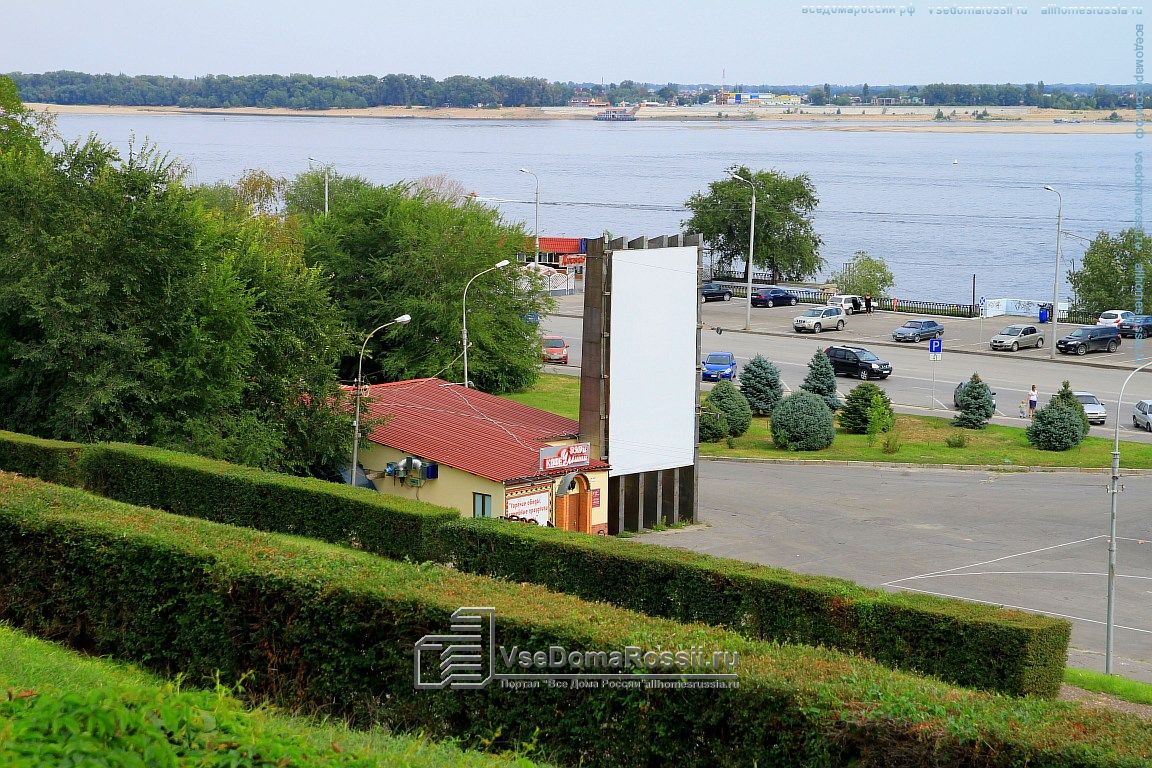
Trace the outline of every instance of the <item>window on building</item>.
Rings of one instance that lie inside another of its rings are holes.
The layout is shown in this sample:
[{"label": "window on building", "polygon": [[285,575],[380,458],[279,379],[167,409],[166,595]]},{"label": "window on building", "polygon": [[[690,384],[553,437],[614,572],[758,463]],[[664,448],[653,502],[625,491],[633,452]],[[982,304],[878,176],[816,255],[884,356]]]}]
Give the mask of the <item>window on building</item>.
[{"label": "window on building", "polygon": [[473,513],[474,517],[483,518],[488,518],[492,517],[492,499],[491,494],[473,493]]}]

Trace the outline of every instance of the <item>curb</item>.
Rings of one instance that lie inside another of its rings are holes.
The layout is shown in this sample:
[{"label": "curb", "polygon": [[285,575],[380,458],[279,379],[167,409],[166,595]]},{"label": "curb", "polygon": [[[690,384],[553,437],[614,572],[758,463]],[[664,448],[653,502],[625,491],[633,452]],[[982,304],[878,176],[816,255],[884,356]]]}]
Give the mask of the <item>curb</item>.
[{"label": "curb", "polygon": [[[739,457],[699,456],[700,461],[773,464],[803,466],[830,466],[949,470],[960,471],[978,471],[1008,473],[1057,473],[1100,474],[1111,475],[1111,468],[1058,467],[1007,465],[926,464],[900,462],[834,460],[818,460]],[[1122,469],[1122,476],[1152,474],[1151,469]]]}]

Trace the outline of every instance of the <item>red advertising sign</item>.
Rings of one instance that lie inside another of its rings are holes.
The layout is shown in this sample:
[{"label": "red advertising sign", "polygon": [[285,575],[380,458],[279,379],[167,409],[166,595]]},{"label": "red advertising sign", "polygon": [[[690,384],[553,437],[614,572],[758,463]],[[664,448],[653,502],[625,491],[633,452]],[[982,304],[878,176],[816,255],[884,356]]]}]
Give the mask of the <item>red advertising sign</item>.
[{"label": "red advertising sign", "polygon": [[572,467],[585,466],[590,463],[590,443],[577,443],[572,445],[560,446],[552,446],[540,449],[539,460],[539,470],[547,470],[565,469]]},{"label": "red advertising sign", "polygon": [[596,508],[600,506],[600,489],[591,489],[591,507]]},{"label": "red advertising sign", "polygon": [[562,254],[560,258],[560,264],[563,266],[571,266],[584,265],[586,262],[586,256],[582,254]]}]

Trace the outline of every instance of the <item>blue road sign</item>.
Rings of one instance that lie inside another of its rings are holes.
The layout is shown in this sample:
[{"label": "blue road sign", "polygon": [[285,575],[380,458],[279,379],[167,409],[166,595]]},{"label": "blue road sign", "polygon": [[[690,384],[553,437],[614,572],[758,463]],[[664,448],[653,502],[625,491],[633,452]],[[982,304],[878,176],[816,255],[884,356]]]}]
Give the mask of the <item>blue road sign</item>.
[{"label": "blue road sign", "polygon": [[942,339],[936,338],[929,340],[929,352],[933,354],[938,354],[942,353]]}]

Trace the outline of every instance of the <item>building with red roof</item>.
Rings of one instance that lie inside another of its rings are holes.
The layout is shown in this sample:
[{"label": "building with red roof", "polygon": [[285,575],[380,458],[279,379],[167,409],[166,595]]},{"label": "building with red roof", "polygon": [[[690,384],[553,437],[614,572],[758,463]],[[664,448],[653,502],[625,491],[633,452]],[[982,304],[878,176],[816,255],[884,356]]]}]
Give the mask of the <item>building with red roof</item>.
[{"label": "building with red roof", "polygon": [[458,509],[465,515],[512,518],[590,533],[607,533],[608,464],[592,457],[589,444],[580,440],[579,422],[440,379],[423,379],[368,386],[362,410],[364,420],[376,423],[368,434],[369,445],[360,456],[366,473],[381,491]]}]

